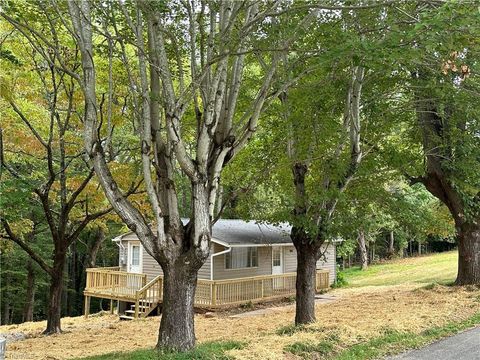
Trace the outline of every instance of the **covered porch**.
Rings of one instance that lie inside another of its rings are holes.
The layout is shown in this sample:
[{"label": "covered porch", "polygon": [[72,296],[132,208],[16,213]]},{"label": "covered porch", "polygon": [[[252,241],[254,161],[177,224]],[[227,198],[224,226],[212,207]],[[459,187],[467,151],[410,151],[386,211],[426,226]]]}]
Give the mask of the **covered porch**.
[{"label": "covered porch", "polygon": [[[110,267],[108,268],[91,268],[87,269],[86,287],[84,292],[85,300],[85,316],[89,315],[91,297],[108,299],[112,301],[123,301],[135,304],[129,311],[133,318],[146,317],[162,300],[163,275],[159,275],[147,283],[147,275],[120,271],[120,267]],[[295,295],[296,273],[286,273],[277,275],[267,275],[221,280],[198,280],[194,303],[197,308],[214,308],[251,302],[257,302]],[[317,270],[316,277],[316,291],[329,288],[329,270]]]}]

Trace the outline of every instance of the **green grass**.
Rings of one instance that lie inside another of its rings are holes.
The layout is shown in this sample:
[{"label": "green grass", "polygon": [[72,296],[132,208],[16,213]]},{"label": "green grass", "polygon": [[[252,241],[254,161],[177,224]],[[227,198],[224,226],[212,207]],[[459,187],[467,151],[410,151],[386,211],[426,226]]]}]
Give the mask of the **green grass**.
[{"label": "green grass", "polygon": [[429,284],[433,283],[444,284],[452,283],[455,279],[457,271],[457,262],[458,256],[457,251],[453,251],[426,256],[396,260],[382,264],[374,265],[369,266],[368,270],[362,271],[357,267],[347,269],[342,272],[349,287],[379,286],[386,285],[395,285],[409,283]]},{"label": "green grass", "polygon": [[410,332],[403,333],[395,331],[390,332],[382,336],[369,341],[365,343],[355,345],[345,350],[333,358],[335,360],[361,360],[375,359],[387,355],[396,354],[408,349],[419,348],[443,337],[450,336],[480,324],[480,313],[462,322],[452,322],[442,327],[438,327],[427,330],[419,334],[415,334]]},{"label": "green grass", "polygon": [[335,339],[330,339],[317,343],[296,342],[285,347],[285,351],[292,353],[305,359],[321,359],[344,360],[364,360],[375,359],[389,355],[396,354],[409,349],[421,347],[441,338],[452,335],[480,324],[480,313],[478,313],[467,320],[460,322],[451,322],[444,326],[430,329],[418,334],[410,332],[402,332],[385,329],[384,335],[370,340],[366,342],[360,343],[347,348],[342,348]]},{"label": "green grass", "polygon": [[323,355],[324,356],[329,354],[333,351],[335,344],[330,341],[319,341],[321,342],[315,343],[296,342],[292,344],[285,347],[285,351],[286,351],[303,358],[309,358],[313,354],[318,357]]},{"label": "green grass", "polygon": [[183,353],[174,352],[170,353],[161,353],[153,349],[144,349],[131,352],[114,353],[77,359],[80,360],[193,360],[231,360],[232,358],[225,354],[226,351],[236,349],[241,349],[244,345],[243,343],[234,341],[229,341],[227,342],[207,342],[200,344],[193,350]]}]

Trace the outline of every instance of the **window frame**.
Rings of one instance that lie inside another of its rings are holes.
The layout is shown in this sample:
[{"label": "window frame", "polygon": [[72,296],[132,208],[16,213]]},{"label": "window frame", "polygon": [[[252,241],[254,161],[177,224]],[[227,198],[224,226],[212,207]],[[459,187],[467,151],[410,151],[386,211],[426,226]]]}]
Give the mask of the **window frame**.
[{"label": "window frame", "polygon": [[[130,266],[139,266],[141,265],[141,261],[140,256],[141,258],[141,250],[140,245],[132,244],[131,247],[131,255]],[[137,254],[137,258],[135,259],[135,256],[134,257],[135,251],[134,252],[135,247],[138,251]],[[137,260],[138,262],[139,263],[134,263],[135,260]]]},{"label": "window frame", "polygon": [[[228,271],[233,270],[233,271],[237,270],[248,269],[255,269],[259,267],[258,247],[252,246],[247,247],[232,247],[230,251],[224,255],[224,270]],[[252,266],[240,267],[227,267],[230,260],[230,266],[232,266],[232,254],[234,255],[235,249],[247,249],[247,263]],[[254,265],[252,264],[257,263]]]}]

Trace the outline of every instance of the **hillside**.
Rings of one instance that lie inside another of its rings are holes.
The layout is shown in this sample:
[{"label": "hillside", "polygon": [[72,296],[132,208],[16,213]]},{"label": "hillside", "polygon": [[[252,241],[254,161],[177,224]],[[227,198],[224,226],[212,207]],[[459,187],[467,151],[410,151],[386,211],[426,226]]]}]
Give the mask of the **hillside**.
[{"label": "hillside", "polygon": [[348,284],[352,287],[374,286],[385,285],[396,285],[409,283],[416,284],[425,284],[432,283],[447,284],[453,282],[456,276],[457,268],[458,255],[457,251],[451,251],[432,255],[400,259],[371,266],[366,271],[362,271],[357,267],[346,269],[343,273]]},{"label": "hillside", "polygon": [[[286,325],[291,325],[294,317],[294,305],[288,305],[264,316],[239,319],[230,317],[228,313],[220,313],[212,318],[200,314],[196,315],[196,331],[199,342],[232,340],[245,343],[244,347],[226,352],[238,359],[284,359],[286,354],[296,359],[291,353],[298,344],[316,344],[320,341],[327,341],[330,353],[341,353],[351,347],[392,333],[422,338],[416,334],[427,334],[426,330],[444,327],[451,328],[453,324],[471,324],[472,318],[480,312],[480,289],[470,287],[452,287],[429,284],[435,281],[453,280],[452,273],[447,280],[445,276],[445,261],[454,265],[455,256],[451,253],[416,259],[402,260],[372,268],[368,273],[360,275],[352,271],[348,276],[353,286],[329,291],[338,299],[331,303],[317,305],[317,323],[300,332],[292,333]],[[29,338],[8,345],[7,358],[46,359],[68,359],[154,347],[158,331],[159,317],[153,317],[136,321],[119,321],[116,316],[98,315],[88,318],[63,318],[64,334],[48,337],[40,335],[46,322],[29,323],[0,327],[0,333],[23,333]],[[389,344],[384,350],[388,353],[417,344],[410,342],[395,345]],[[392,270],[395,266],[404,269],[406,275],[393,276]],[[425,263],[431,264],[432,269],[425,270]],[[383,286],[376,280],[377,276],[382,278]],[[422,275],[426,271],[431,274],[428,278]],[[107,359],[116,359],[120,355],[115,355]],[[420,280],[429,282],[426,287]],[[393,285],[393,279],[397,279],[397,284]],[[411,275],[418,274],[418,280]]]}]

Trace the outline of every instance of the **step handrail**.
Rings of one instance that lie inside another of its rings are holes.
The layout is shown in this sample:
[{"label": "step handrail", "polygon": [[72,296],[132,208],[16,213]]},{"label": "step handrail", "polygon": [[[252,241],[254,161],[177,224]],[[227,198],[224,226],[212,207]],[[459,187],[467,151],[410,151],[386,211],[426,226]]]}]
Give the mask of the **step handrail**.
[{"label": "step handrail", "polygon": [[163,278],[163,275],[159,275],[157,276],[142,287],[141,289],[137,290],[137,293],[140,293],[147,290],[155,284],[159,279]]},{"label": "step handrail", "polygon": [[[148,290],[159,283],[159,282],[163,281],[163,275],[158,275],[140,289],[136,290],[135,297],[136,301],[135,302],[135,318],[138,318],[139,306],[140,302],[145,296]],[[152,305],[150,306],[152,307],[154,306],[153,304],[159,302],[158,301],[162,298],[162,289],[160,286],[157,296],[155,297]]]}]

